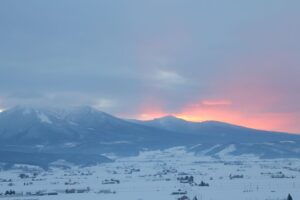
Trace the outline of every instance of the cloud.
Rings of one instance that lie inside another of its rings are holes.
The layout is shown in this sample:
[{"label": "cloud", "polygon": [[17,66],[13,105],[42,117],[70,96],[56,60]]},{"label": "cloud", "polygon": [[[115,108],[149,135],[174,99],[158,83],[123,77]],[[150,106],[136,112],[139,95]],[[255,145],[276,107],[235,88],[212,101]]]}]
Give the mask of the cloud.
[{"label": "cloud", "polygon": [[105,109],[109,109],[116,106],[116,102],[113,100],[105,98],[100,98],[102,99],[97,100],[94,106],[96,108],[101,110]]},{"label": "cloud", "polygon": [[1,98],[0,107],[8,108],[19,104],[81,105],[91,105],[110,113],[124,117],[158,117],[165,114],[178,114],[194,120],[211,119],[244,124],[255,127],[300,132],[299,116],[300,112],[300,62],[299,51],[300,41],[297,37],[300,33],[299,11],[300,1],[268,1],[254,0],[245,2],[221,1],[217,3],[213,1],[192,1],[188,3],[181,0],[151,1],[129,0],[133,3],[106,1],[75,1],[67,0],[58,5],[52,1],[29,1],[17,3],[10,1],[1,2],[0,11],[1,15],[0,26],[0,92]]},{"label": "cloud", "polygon": [[233,103],[229,100],[203,100],[200,102],[204,105],[209,106],[221,106],[226,105],[230,105]]},{"label": "cloud", "polygon": [[181,76],[177,73],[173,71],[158,70],[155,75],[155,80],[159,82],[159,84],[163,85],[164,86],[170,87],[186,83],[186,79]]}]

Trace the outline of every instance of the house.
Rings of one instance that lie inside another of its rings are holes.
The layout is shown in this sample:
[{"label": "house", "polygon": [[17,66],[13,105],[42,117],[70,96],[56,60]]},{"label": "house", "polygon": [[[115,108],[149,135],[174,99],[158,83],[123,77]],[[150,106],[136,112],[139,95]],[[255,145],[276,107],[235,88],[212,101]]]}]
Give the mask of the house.
[{"label": "house", "polygon": [[192,176],[187,176],[183,177],[180,177],[176,179],[180,181],[180,183],[187,183],[192,184],[194,181],[194,177]]},{"label": "house", "polygon": [[171,195],[186,195],[187,193],[187,191],[183,191],[180,189],[179,189],[176,191],[171,193]]},{"label": "house", "polygon": [[201,183],[197,185],[202,187],[204,186],[207,187],[209,186],[209,184],[202,181],[201,182]]},{"label": "house", "polygon": [[185,195],[179,198],[177,199],[180,200],[191,200],[186,196]]},{"label": "house", "polygon": [[106,180],[102,181],[102,184],[118,184],[121,182],[119,180],[115,179],[104,179]]}]

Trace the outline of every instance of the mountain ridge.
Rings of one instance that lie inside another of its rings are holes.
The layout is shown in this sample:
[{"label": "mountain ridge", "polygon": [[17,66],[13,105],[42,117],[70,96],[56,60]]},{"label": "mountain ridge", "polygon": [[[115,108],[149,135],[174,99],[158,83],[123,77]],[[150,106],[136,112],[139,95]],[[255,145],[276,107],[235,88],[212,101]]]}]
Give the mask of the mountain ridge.
[{"label": "mountain ridge", "polygon": [[[173,116],[168,116],[148,121],[130,120],[125,120],[87,106],[71,108],[43,108],[21,107],[19,106],[0,113],[0,152],[7,152],[12,155],[26,153],[32,156],[37,153],[41,153],[46,155],[55,154],[54,158],[65,158],[69,159],[75,157],[70,155],[79,155],[86,157],[111,153],[123,156],[132,155],[137,155],[140,151],[149,150],[161,150],[178,146],[183,146],[197,154],[203,154],[211,156],[216,156],[223,150],[234,144],[236,149],[230,154],[234,155],[253,154],[262,157],[270,158],[283,157],[295,157],[300,156],[300,136],[284,133],[258,130],[215,121],[198,122],[191,122],[177,118]],[[1,158],[0,163],[10,159]],[[285,141],[291,141],[289,144]],[[218,148],[212,148],[216,146],[217,144]]]},{"label": "mountain ridge", "polygon": [[231,127],[240,128],[249,129],[257,131],[262,131],[266,132],[279,133],[295,135],[300,135],[300,134],[294,133],[285,132],[283,131],[267,130],[256,128],[240,125],[222,121],[213,120],[195,121],[191,121],[183,119],[184,118],[177,117],[173,115],[167,115],[161,117],[148,120],[144,120],[132,119],[130,121],[143,124],[149,124],[157,122],[168,121],[174,122],[175,121],[185,123],[203,125],[218,125]]}]

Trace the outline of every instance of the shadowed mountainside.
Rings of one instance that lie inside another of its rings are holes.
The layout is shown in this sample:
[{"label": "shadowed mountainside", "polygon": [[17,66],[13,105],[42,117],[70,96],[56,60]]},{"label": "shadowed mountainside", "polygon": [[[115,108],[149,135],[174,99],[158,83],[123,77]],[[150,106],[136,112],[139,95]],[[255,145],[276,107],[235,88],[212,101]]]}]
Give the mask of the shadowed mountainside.
[{"label": "shadowed mountainside", "polygon": [[211,121],[197,123],[195,122],[190,122],[170,116],[148,121],[128,120],[121,119],[87,106],[71,108],[38,108],[18,106],[0,113],[0,162],[34,164],[48,165],[56,160],[65,160],[72,163],[82,165],[92,164],[110,161],[102,154],[112,153],[123,156],[138,154],[141,150],[151,150],[164,149],[176,146],[186,146],[188,150],[200,154],[220,157],[225,152],[232,155],[236,155],[251,154],[265,158],[296,157],[300,157],[300,136],[296,135],[258,130],[233,125],[221,122]]}]

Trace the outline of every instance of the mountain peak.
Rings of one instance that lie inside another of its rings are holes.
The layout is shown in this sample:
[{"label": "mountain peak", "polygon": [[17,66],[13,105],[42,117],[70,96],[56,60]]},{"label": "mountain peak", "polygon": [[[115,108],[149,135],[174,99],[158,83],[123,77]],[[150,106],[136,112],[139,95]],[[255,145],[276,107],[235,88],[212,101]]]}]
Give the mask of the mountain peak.
[{"label": "mountain peak", "polygon": [[[148,121],[126,121],[100,111],[90,106],[69,107],[63,108],[23,106],[18,106],[0,114],[0,142],[1,148],[16,148],[16,151],[22,151],[39,153],[40,151],[54,153],[52,152],[63,153],[67,152],[71,154],[84,153],[102,154],[103,153],[137,153],[146,148],[152,150],[169,148],[179,146],[193,146],[193,151],[198,152],[209,150],[211,155],[217,155],[227,144],[236,144],[236,155],[243,154],[248,154],[261,155],[273,157],[280,156],[294,156],[299,157],[299,148],[300,140],[299,136],[284,134],[275,134],[271,132],[262,131],[240,127],[220,122],[213,121],[199,122],[189,122],[172,115],[168,115],[163,117]],[[42,148],[35,149],[36,145],[43,146]],[[218,144],[218,148],[212,150],[210,149]],[[275,145],[268,144],[280,144],[274,149]],[[279,156],[278,151],[283,152]]]},{"label": "mountain peak", "polygon": [[184,121],[186,121],[173,115],[167,115],[159,118],[152,119],[154,120],[152,121],[165,121],[168,122],[166,121],[171,122]]},{"label": "mountain peak", "polygon": [[40,113],[45,110],[37,107],[24,105],[19,105],[14,107],[13,107],[4,111],[4,112],[1,113],[5,115],[8,114],[12,114],[12,113],[20,115],[28,115]]}]

